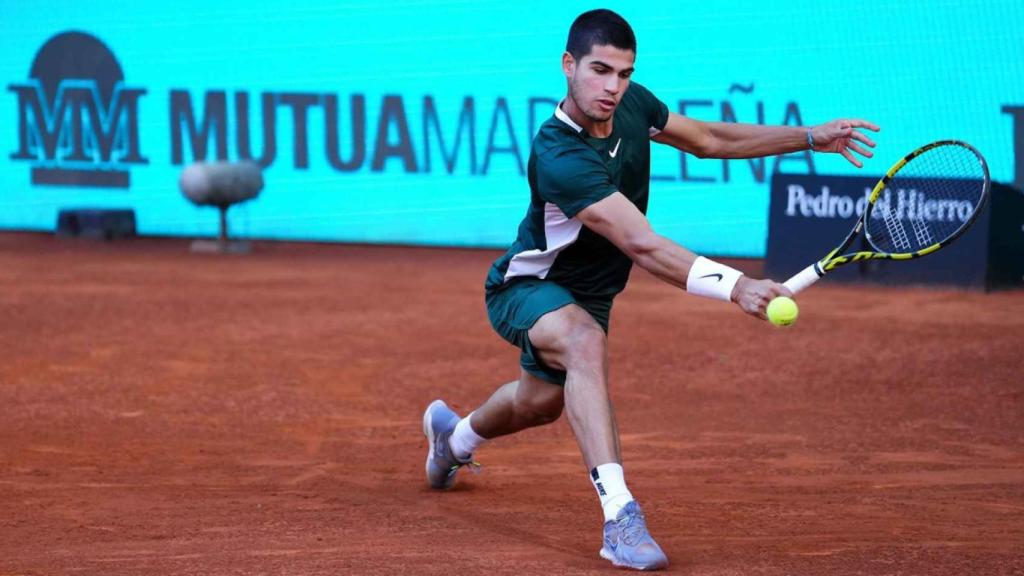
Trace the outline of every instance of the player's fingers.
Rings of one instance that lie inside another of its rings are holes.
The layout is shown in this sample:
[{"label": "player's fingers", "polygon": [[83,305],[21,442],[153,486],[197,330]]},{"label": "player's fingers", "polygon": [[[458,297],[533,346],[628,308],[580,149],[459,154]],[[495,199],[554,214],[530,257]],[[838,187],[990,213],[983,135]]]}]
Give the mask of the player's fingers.
[{"label": "player's fingers", "polygon": [[876,132],[880,131],[880,127],[873,123],[865,120],[857,119],[852,119],[847,121],[853,126],[857,127],[866,128]]},{"label": "player's fingers", "polygon": [[764,320],[767,320],[766,308],[767,304],[763,301],[763,297],[759,294],[752,294],[750,299],[744,302],[742,307],[744,311],[751,315],[755,316]]},{"label": "player's fingers", "polygon": [[870,138],[859,131],[852,131],[851,137],[871,147],[875,147],[875,142]]},{"label": "player's fingers", "polygon": [[864,165],[846,149],[839,151],[850,163],[859,168],[860,168]]},{"label": "player's fingers", "polygon": [[851,149],[865,157],[869,158],[873,157],[873,152],[869,150],[863,148],[855,142],[851,141],[848,144],[848,148]]}]

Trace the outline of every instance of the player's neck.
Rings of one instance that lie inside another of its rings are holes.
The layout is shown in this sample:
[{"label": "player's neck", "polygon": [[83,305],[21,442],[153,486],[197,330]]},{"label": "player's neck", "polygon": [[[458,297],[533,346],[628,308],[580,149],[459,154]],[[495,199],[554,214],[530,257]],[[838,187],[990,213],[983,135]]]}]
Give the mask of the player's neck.
[{"label": "player's neck", "polygon": [[570,95],[563,100],[562,109],[577,125],[583,128],[586,133],[595,138],[607,138],[612,134],[614,116],[605,121],[601,122],[594,121],[581,111],[576,104],[574,98]]}]

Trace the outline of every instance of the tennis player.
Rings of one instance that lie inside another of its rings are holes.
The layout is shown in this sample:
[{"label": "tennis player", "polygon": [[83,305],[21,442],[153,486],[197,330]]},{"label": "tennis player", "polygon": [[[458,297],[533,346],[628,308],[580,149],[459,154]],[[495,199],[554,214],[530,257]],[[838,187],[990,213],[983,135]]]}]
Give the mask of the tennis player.
[{"label": "tennis player", "polygon": [[651,140],[703,158],[749,158],[806,150],[840,153],[858,168],[862,162],[852,153],[871,158],[874,143],[857,128],[878,129],[876,125],[861,120],[837,120],[810,128],[702,122],[674,114],[647,89],[631,80],[636,53],[635,33],[621,16],[608,10],[593,10],[580,15],[571,26],[561,68],[569,84],[566,96],[533,140],[528,169],[531,201],[512,247],[493,264],[486,281],[486,303],[491,324],[500,335],[521,350],[521,377],[498,388],[486,402],[462,419],[440,399],[428,405],[422,420],[429,445],[425,471],[431,488],[450,489],[461,466],[473,465],[473,454],[489,440],[555,421],[565,409],[604,512],[604,541],[599,554],[617,566],[643,570],[667,567],[668,559],[648,531],[644,515],[625,482],[614,415],[608,392],[606,340],[613,298],[623,290],[634,262],[668,283],[697,295],[734,303],[746,313],[764,319],[766,305],[773,297],[792,294],[774,281],[749,278],[737,270],[694,253],[655,232],[645,217],[648,202]]}]

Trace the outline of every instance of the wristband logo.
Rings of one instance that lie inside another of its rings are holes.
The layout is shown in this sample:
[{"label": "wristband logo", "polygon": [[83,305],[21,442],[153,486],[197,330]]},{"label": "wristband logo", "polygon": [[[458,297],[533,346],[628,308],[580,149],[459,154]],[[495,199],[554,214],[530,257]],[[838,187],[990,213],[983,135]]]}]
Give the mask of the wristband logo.
[{"label": "wristband logo", "polygon": [[128,188],[130,184],[128,168],[149,163],[142,155],[139,144],[138,103],[146,89],[125,87],[123,71],[112,51],[98,38],[83,32],[64,32],[51,37],[37,52],[26,84],[10,84],[7,89],[17,95],[19,116],[18,149],[9,158],[31,163],[31,184],[36,185],[83,186],[114,188]]}]

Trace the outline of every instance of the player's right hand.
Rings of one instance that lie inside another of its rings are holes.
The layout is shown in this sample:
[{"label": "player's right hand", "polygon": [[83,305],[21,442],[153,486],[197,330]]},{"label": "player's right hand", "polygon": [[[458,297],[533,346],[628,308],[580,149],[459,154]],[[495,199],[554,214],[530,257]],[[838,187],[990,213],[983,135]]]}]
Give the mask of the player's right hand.
[{"label": "player's right hand", "polygon": [[782,284],[769,280],[758,280],[745,276],[741,276],[734,287],[731,298],[745,313],[758,317],[763,320],[767,320],[766,307],[771,300],[778,296],[793,297],[792,292]]}]

